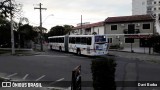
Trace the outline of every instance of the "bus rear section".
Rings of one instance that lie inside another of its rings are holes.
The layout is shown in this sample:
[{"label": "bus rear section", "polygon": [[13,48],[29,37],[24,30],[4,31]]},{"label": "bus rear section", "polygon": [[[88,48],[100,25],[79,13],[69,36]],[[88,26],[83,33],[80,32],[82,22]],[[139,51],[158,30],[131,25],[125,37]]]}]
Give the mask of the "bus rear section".
[{"label": "bus rear section", "polygon": [[66,36],[51,36],[53,37],[48,37],[49,41],[49,47],[47,48],[51,48],[49,49],[54,50],[65,51],[65,47],[64,42],[65,38],[64,37]]}]

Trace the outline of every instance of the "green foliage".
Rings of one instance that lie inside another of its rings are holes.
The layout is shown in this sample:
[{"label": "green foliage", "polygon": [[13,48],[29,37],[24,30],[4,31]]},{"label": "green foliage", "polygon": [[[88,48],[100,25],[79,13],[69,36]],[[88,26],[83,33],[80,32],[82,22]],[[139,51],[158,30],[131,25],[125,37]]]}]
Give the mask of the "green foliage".
[{"label": "green foliage", "polygon": [[[34,41],[34,38],[38,36],[38,33],[37,32],[33,30],[33,27],[27,24],[26,25],[20,26],[18,30],[19,31],[15,31],[14,29],[14,35],[15,47],[18,47],[19,40],[18,38],[20,33],[20,37],[21,47],[24,47],[24,42],[28,40],[30,40]],[[10,48],[11,46],[11,33],[10,22],[3,18],[0,18],[0,47],[5,48]]]},{"label": "green foliage", "polygon": [[64,28],[61,26],[55,26],[54,28],[53,26],[49,32],[48,31],[49,35],[50,36],[57,36],[64,35]]},{"label": "green foliage", "polygon": [[92,73],[93,84],[94,90],[116,90],[115,79],[115,72],[116,68],[115,70],[116,65],[115,60],[110,58],[98,58],[100,59],[93,60],[92,63],[91,67]]},{"label": "green foliage", "polygon": [[1,44],[0,48],[1,47],[5,45],[6,47],[8,43],[9,44],[11,40],[10,38],[12,37],[10,37],[11,33],[10,28],[10,24],[6,19],[2,18],[0,18],[0,46]]},{"label": "green foliage", "polygon": [[69,25],[65,25],[63,26],[58,26],[52,27],[48,33],[48,36],[58,36],[67,34],[68,32],[72,30],[73,26]]},{"label": "green foliage", "polygon": [[156,35],[152,36],[152,38],[150,40],[151,44],[152,43],[154,53],[155,52],[160,53],[160,35]]},{"label": "green foliage", "polygon": [[18,4],[14,1],[16,0],[11,0],[12,4],[12,6],[10,6],[10,0],[1,0],[0,3],[0,17],[9,17],[10,15],[10,11],[12,11],[12,15],[13,15],[18,12],[20,12],[20,11],[22,7],[22,5],[20,4]]},{"label": "green foliage", "polygon": [[20,35],[20,45],[21,47],[25,47],[24,43],[31,40],[34,41],[35,41],[35,38],[38,37],[38,32],[33,30],[33,27],[30,25],[26,24],[24,25],[19,27],[18,32]]},{"label": "green foliage", "polygon": [[71,25],[65,25],[63,26],[64,28],[64,34],[66,34],[72,30],[73,26]]},{"label": "green foliage", "polygon": [[21,35],[22,35],[25,40],[30,40],[34,41],[34,38],[38,36],[38,33],[32,29],[34,28],[28,24],[26,24],[24,25],[18,28],[20,29],[18,30]]}]

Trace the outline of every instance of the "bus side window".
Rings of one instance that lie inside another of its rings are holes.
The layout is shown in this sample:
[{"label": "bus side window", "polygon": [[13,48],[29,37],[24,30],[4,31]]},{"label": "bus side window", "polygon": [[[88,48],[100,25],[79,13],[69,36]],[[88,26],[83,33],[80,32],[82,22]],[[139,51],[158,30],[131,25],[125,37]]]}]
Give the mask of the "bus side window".
[{"label": "bus side window", "polygon": [[53,42],[53,38],[52,39],[51,37],[50,42]]},{"label": "bus side window", "polygon": [[54,37],[52,42],[54,42],[55,44],[55,39]]},{"label": "bus side window", "polygon": [[91,45],[91,37],[87,37],[87,45]]},{"label": "bus side window", "polygon": [[76,38],[74,37],[72,37],[72,44],[75,44],[76,40]]},{"label": "bus side window", "polygon": [[64,38],[62,36],[62,43],[64,43]]},{"label": "bus side window", "polygon": [[55,42],[57,43],[58,42],[58,38],[55,38]]},{"label": "bus side window", "polygon": [[85,44],[87,44],[86,37],[82,37],[81,40],[81,44],[87,45]]},{"label": "bus side window", "polygon": [[80,37],[76,37],[76,44],[80,44]]},{"label": "bus side window", "polygon": [[69,37],[69,43],[71,43],[71,39],[73,38]]},{"label": "bus side window", "polygon": [[62,38],[61,36],[59,39],[59,43],[63,43]]}]

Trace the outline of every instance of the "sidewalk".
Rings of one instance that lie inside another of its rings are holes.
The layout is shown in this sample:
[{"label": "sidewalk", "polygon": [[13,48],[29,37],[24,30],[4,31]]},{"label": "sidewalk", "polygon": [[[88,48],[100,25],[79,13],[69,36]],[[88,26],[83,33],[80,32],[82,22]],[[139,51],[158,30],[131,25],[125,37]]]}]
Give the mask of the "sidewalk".
[{"label": "sidewalk", "polygon": [[137,59],[147,61],[155,61],[160,63],[160,55],[157,54],[157,55],[150,54],[152,55],[141,53],[137,53],[125,52],[127,51],[123,52],[125,51],[120,51],[110,50],[109,53],[109,55],[113,55],[121,57],[133,59]]}]

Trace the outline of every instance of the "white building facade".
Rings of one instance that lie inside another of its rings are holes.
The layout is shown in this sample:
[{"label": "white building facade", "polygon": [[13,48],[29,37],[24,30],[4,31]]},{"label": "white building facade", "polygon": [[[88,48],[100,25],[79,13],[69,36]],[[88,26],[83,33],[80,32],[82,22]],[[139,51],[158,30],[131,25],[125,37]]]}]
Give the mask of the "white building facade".
[{"label": "white building facade", "polygon": [[95,23],[87,24],[80,26],[79,25],[76,27],[74,27],[72,31],[71,30],[69,34],[72,35],[90,35],[95,34],[100,35],[104,34],[104,21]]},{"label": "white building facade", "polygon": [[146,14],[147,10],[146,8],[147,6],[147,0],[132,0],[132,15],[139,15]]},{"label": "white building facade", "polygon": [[132,15],[140,15],[147,14],[151,14],[155,16],[160,16],[160,0],[132,0]]}]

